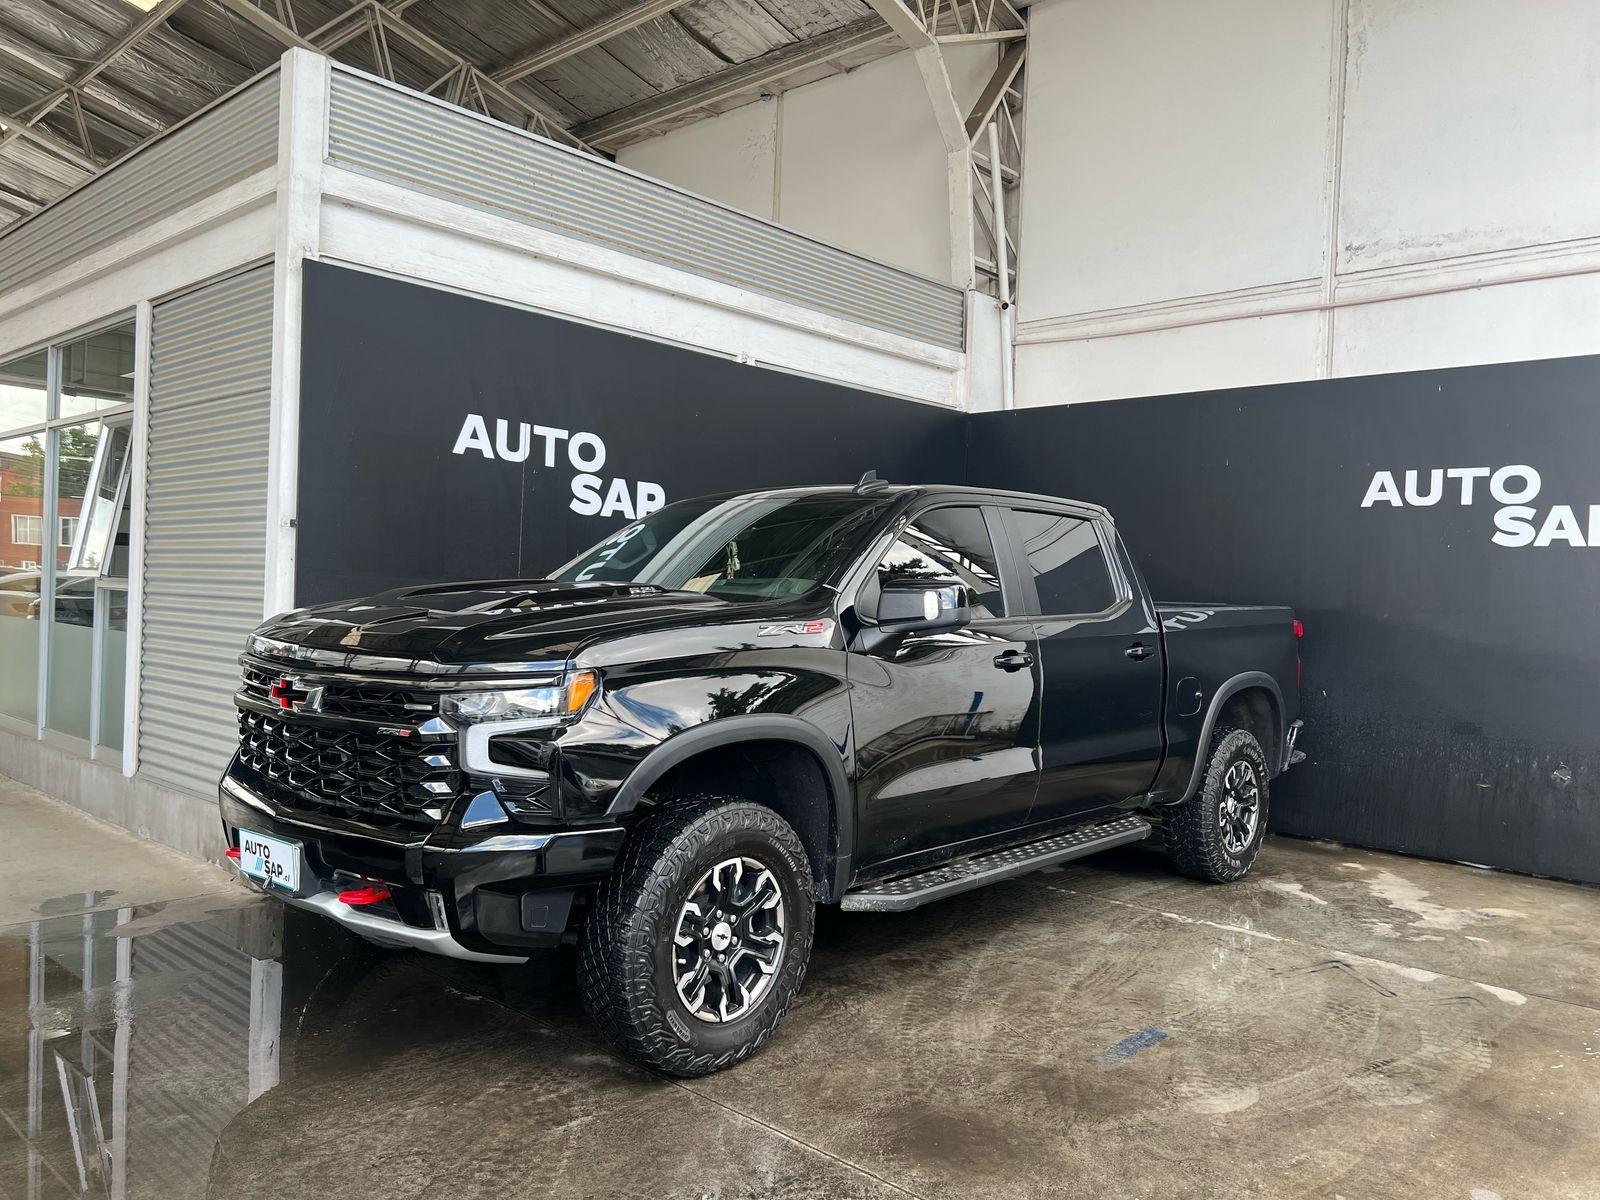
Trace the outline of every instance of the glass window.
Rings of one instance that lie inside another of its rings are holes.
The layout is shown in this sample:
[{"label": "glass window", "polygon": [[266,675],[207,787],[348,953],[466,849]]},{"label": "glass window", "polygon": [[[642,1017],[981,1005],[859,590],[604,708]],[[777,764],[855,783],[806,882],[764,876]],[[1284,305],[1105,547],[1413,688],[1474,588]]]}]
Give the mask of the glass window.
[{"label": "glass window", "polygon": [[57,560],[47,695],[47,727],[87,741],[91,736],[92,682],[97,607],[111,604],[111,592],[97,592],[96,582],[110,558],[114,533],[120,524],[129,456],[130,427],[126,424],[90,423],[55,430],[58,457],[56,508],[61,535]]},{"label": "glass window", "polygon": [[71,550],[67,566],[73,569],[95,570],[103,573],[119,521],[128,468],[131,428],[127,423],[105,426],[98,434],[87,482],[88,490],[80,514],[72,516],[63,514],[58,518],[62,524],[62,545]]},{"label": "glass window", "polygon": [[132,323],[82,338],[61,347],[59,417],[86,416],[132,402],[135,364],[134,329]]},{"label": "glass window", "polygon": [[47,416],[47,351],[38,352],[0,365],[0,430],[19,428],[44,422]]},{"label": "glass window", "polygon": [[11,542],[20,546],[42,546],[42,516],[35,514],[25,514],[13,513],[11,517]]},{"label": "glass window", "polygon": [[1093,522],[1068,515],[1018,510],[1012,510],[1012,520],[1021,540],[1038,595],[1041,614],[1058,615],[1097,613],[1110,608],[1117,596]]},{"label": "glass window", "polygon": [[760,599],[803,595],[836,579],[862,549],[888,501],[837,495],[759,495],[719,499],[696,499],[670,505],[620,530],[558,570],[551,578],[576,582],[595,581],[631,582],[725,597]]},{"label": "glass window", "polygon": [[116,751],[122,750],[126,675],[128,594],[126,589],[101,589],[100,601],[106,612],[101,639],[101,681],[97,745]]},{"label": "glass window", "polygon": [[[96,754],[120,748],[127,639],[126,633],[131,415],[136,360],[134,323],[130,322],[0,364],[0,436],[0,476],[0,713],[87,742]],[[23,436],[19,430],[42,427]]]},{"label": "glass window", "polygon": [[37,722],[41,540],[45,458],[42,434],[30,437],[0,440],[0,539],[0,713],[33,724]]},{"label": "glass window", "polygon": [[895,580],[954,577],[966,583],[973,593],[974,615],[1000,616],[1005,614],[997,556],[980,508],[966,507],[937,508],[918,517],[897,538],[878,565],[879,585]]}]

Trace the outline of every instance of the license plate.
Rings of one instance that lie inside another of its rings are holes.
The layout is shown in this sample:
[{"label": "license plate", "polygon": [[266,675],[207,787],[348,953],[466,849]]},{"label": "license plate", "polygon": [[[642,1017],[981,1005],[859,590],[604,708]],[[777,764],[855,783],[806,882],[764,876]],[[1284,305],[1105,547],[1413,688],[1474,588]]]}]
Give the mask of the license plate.
[{"label": "license plate", "polygon": [[242,829],[238,833],[240,854],[239,865],[242,873],[264,884],[293,892],[299,889],[300,860],[299,849],[294,843]]}]

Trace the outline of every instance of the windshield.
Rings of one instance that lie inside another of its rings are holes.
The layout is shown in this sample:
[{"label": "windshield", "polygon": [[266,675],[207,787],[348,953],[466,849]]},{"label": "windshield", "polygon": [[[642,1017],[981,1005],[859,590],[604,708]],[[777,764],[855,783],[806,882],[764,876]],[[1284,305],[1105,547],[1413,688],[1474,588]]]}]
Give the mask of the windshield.
[{"label": "windshield", "polygon": [[850,563],[890,501],[852,496],[755,496],[687,500],[670,505],[616,532],[556,571],[553,580],[631,582],[725,597],[763,599],[799,596],[830,582]]}]

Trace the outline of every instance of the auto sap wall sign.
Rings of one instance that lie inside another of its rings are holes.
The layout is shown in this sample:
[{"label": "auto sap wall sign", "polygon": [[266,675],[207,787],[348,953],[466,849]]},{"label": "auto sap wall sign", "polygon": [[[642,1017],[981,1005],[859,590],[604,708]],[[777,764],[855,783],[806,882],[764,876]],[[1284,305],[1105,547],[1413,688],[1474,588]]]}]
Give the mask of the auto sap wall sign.
[{"label": "auto sap wall sign", "polygon": [[965,462],[964,414],[735,361],[701,351],[320,262],[306,263],[297,470],[295,588],[298,605],[448,579],[538,579],[612,532],[680,498],[773,486],[855,481],[870,466],[888,479],[960,479]]},{"label": "auto sap wall sign", "polygon": [[632,484],[622,478],[605,479],[598,473],[605,464],[608,452],[604,440],[594,433],[496,417],[492,440],[485,416],[469,412],[465,417],[451,452],[457,455],[481,454],[486,460],[525,463],[536,450],[542,449],[542,462],[547,469],[558,467],[558,446],[564,444],[566,464],[575,472],[571,480],[569,508],[577,515],[637,519],[665,505],[665,491],[659,484],[642,480]]},{"label": "auto sap wall sign", "polygon": [[1386,470],[1374,472],[1360,506],[1427,507],[1450,503],[1469,508],[1486,496],[1494,506],[1492,544],[1511,548],[1564,546],[1578,548],[1600,547],[1600,504],[1589,504],[1581,510],[1572,504],[1557,504],[1542,510],[1534,505],[1543,485],[1539,470],[1527,465],[1507,465],[1494,468],[1484,466]]}]

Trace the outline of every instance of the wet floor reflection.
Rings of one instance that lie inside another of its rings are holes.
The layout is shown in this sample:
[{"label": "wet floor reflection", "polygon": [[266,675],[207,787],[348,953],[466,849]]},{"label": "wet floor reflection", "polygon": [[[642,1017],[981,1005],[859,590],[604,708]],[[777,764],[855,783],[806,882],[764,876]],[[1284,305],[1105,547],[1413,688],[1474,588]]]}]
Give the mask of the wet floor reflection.
[{"label": "wet floor reflection", "polygon": [[[206,1174],[217,1136],[234,1114],[277,1082],[283,969],[281,914],[259,904],[239,905],[226,899],[216,902],[222,911],[185,920],[182,902],[46,917],[0,934],[0,1195],[32,1198],[82,1195],[179,1197],[204,1194]],[[102,903],[106,897],[92,893],[39,906],[46,913]]]},{"label": "wet floor reflection", "polygon": [[[36,922],[0,930],[0,1198],[36,1200],[65,1196],[180,1198],[217,1194],[213,1173],[222,1133],[250,1104],[290,1078],[369,1064],[392,1028],[375,1019],[394,1001],[402,974],[426,1011],[437,1011],[439,998],[462,990],[415,958],[376,950],[323,921],[249,896],[232,895],[74,913],[108,900],[94,893],[48,901]],[[541,981],[560,974],[536,969],[509,987],[530,1008],[576,1006],[565,985],[543,994]],[[491,969],[460,982],[507,993]]]}]

